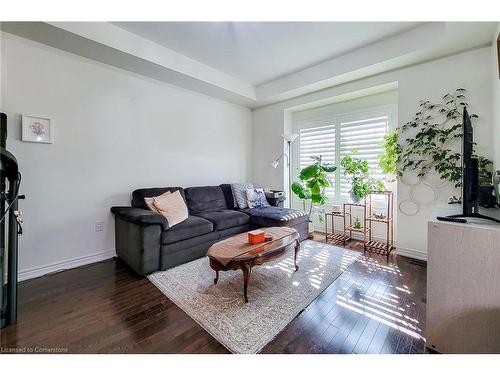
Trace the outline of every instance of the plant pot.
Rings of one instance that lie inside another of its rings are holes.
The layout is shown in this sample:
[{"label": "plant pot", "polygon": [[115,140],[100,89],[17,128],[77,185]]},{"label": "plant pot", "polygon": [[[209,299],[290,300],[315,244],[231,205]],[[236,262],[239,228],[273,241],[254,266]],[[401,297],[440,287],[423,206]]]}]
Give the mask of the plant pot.
[{"label": "plant pot", "polygon": [[309,221],[308,232],[308,239],[313,239],[314,235],[314,224],[312,220]]},{"label": "plant pot", "polygon": [[309,227],[309,232],[314,232],[314,223],[311,219],[308,224],[309,225],[308,229]]},{"label": "plant pot", "polygon": [[358,203],[360,202],[362,198],[354,194],[352,193],[354,192],[350,192],[350,197],[353,203]]}]

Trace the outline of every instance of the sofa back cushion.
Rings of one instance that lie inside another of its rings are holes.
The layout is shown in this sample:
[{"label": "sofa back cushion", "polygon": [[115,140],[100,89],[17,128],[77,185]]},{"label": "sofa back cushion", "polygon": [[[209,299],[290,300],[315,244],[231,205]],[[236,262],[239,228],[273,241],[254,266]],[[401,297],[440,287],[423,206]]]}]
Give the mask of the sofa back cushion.
[{"label": "sofa back cushion", "polygon": [[226,204],[229,209],[238,208],[233,192],[231,184],[222,184],[220,185],[219,185],[223,192],[226,202]]},{"label": "sofa back cushion", "polygon": [[185,189],[185,196],[190,215],[202,212],[217,211],[215,210],[227,209],[226,201],[222,189],[218,186],[203,186],[199,187],[191,187]]},{"label": "sofa back cushion", "polygon": [[145,188],[134,190],[132,193],[132,201],[131,203],[132,207],[148,209],[148,207],[145,202],[144,198],[149,197],[154,197],[159,196],[163,194],[168,191],[170,192],[179,191],[185,201],[184,189],[180,187],[161,187],[159,188]]}]

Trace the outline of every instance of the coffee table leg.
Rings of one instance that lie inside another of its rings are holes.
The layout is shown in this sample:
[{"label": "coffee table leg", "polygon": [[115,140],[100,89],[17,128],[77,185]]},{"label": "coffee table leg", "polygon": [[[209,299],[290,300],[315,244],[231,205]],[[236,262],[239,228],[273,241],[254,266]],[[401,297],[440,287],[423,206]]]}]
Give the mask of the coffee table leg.
[{"label": "coffee table leg", "polygon": [[300,243],[297,239],[296,243],[295,248],[294,260],[295,270],[298,271],[299,267],[297,264],[297,256],[300,249]]},{"label": "coffee table leg", "polygon": [[218,270],[214,271],[216,272],[216,275],[214,280],[214,284],[217,284],[219,276],[219,272]]},{"label": "coffee table leg", "polygon": [[244,264],[242,267],[243,274],[244,278],[244,297],[245,303],[248,303],[247,292],[248,283],[250,278],[251,270],[251,266],[248,264]]}]

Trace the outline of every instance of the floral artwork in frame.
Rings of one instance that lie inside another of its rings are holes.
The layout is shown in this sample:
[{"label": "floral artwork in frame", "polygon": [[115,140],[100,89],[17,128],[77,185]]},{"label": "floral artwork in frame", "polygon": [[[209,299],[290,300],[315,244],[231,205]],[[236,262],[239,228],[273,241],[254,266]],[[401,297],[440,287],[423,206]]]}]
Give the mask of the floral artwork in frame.
[{"label": "floral artwork in frame", "polygon": [[30,142],[43,143],[53,143],[53,135],[54,131],[53,127],[53,123],[51,119],[31,116],[26,116],[22,115],[22,141]]}]

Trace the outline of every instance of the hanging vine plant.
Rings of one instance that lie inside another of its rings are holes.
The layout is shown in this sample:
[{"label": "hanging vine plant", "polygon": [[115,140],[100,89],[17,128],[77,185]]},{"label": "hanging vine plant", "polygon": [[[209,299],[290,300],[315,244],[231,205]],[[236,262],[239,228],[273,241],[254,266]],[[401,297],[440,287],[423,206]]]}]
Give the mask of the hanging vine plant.
[{"label": "hanging vine plant", "polygon": [[[468,106],[467,99],[465,95],[466,90],[458,87],[453,94],[447,94],[442,97],[443,103],[435,104],[427,100],[419,102],[419,110],[412,121],[406,123],[400,129],[400,136],[415,128],[416,132],[413,136],[405,138],[405,144],[401,149],[399,157],[399,163],[400,175],[403,171],[414,170],[420,178],[429,172],[437,172],[442,180],[451,181],[455,187],[460,187],[462,174],[460,162],[461,154],[457,149],[456,140],[462,137],[462,118],[463,108]],[[471,114],[471,119],[477,119],[477,114]]]},{"label": "hanging vine plant", "polygon": [[[384,172],[401,177],[405,171],[414,171],[418,177],[422,177],[429,173],[437,173],[442,180],[453,182],[455,187],[460,187],[462,174],[461,165],[461,154],[456,140],[462,137],[462,120],[463,108],[468,106],[467,99],[465,95],[466,90],[458,87],[453,94],[447,94],[443,96],[442,103],[432,103],[428,100],[419,102],[419,109],[413,120],[406,123],[395,132],[388,134],[383,141],[384,151],[380,156],[379,164]],[[472,120],[479,118],[475,113],[470,115]],[[404,143],[400,140],[405,136]],[[479,157],[483,160],[489,159]]]}]

